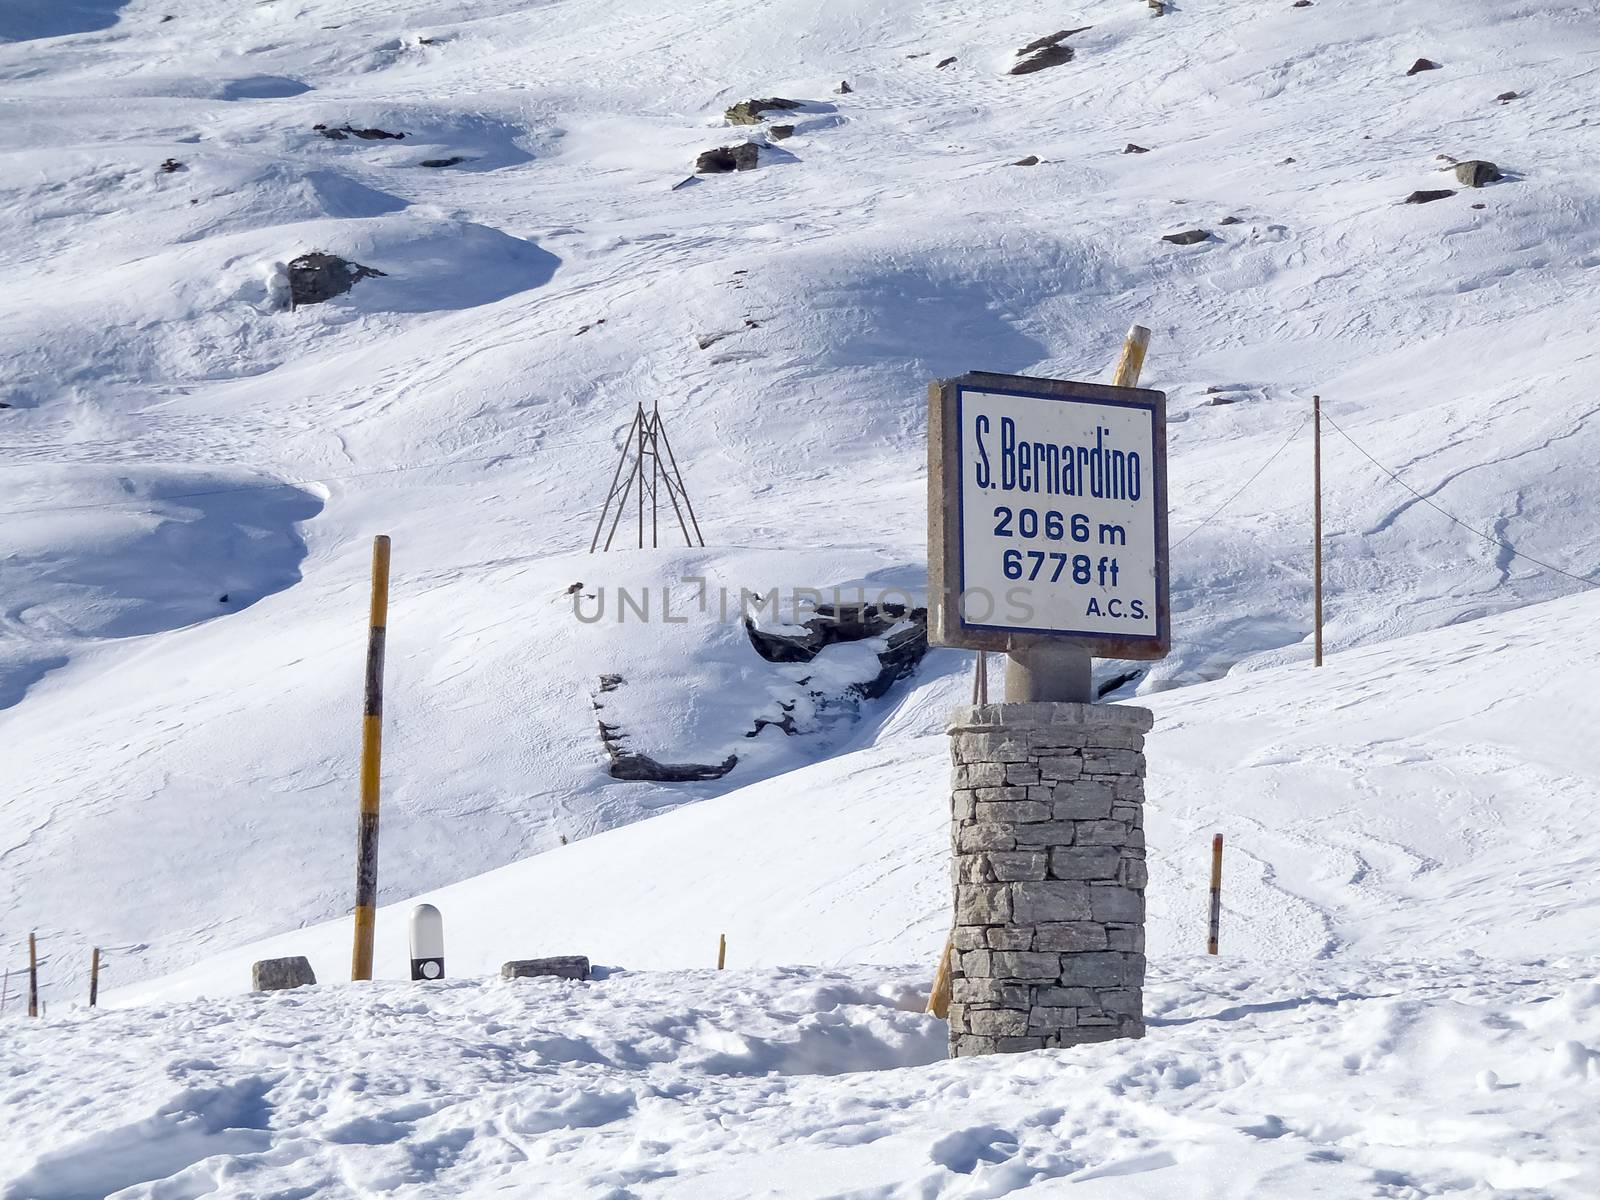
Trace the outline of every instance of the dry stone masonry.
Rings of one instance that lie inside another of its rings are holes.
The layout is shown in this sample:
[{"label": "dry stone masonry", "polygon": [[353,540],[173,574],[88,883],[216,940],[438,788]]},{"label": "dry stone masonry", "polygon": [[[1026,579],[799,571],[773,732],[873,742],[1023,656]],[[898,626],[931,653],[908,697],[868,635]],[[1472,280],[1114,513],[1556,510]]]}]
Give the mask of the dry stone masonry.
[{"label": "dry stone masonry", "polygon": [[958,708],[948,724],[954,762],[952,819],[955,907],[949,1020],[952,1057],[1065,1046],[1143,1035],[1142,1004],[1146,869],[1143,824],[1143,737],[1154,720],[1148,709],[1120,705],[1016,703]]}]

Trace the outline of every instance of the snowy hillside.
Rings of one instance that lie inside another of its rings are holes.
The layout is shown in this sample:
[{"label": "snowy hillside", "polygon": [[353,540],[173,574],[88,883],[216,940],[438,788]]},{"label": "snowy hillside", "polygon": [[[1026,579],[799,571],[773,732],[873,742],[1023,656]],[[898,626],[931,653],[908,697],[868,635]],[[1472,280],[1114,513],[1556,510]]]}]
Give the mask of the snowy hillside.
[{"label": "snowy hillside", "polygon": [[[1135,685],[1141,693],[1307,655],[1309,394],[1385,464],[1446,510],[1580,576],[1595,571],[1600,540],[1585,507],[1597,451],[1590,326],[1599,289],[1589,67],[1600,39],[1590,4],[1320,2],[1305,8],[1188,0],[1159,16],[1127,0],[1048,6],[628,0],[624,3],[87,1],[2,6],[0,233],[4,501],[0,537],[0,736],[6,749],[1,908],[10,962],[30,927],[60,956],[108,946],[127,980],[348,909],[366,561],[373,533],[395,537],[382,884],[390,898],[433,889],[586,835],[872,744],[906,705],[932,730],[970,660],[938,651],[888,696],[794,738],[756,724],[812,704],[806,672],[761,660],[736,623],[615,624],[615,588],[728,589],[923,584],[923,390],[929,378],[974,368],[1102,378],[1130,319],[1156,329],[1145,382],[1171,394],[1176,653]],[[1563,595],[1579,585],[1478,540],[1417,500],[1328,433],[1330,640],[1336,650]],[[585,553],[633,407],[660,402],[698,510],[707,549]],[[666,786],[609,779],[591,708],[603,672],[627,679],[605,716],[664,761],[739,762],[720,782]],[[723,123],[728,104],[768,94],[801,99],[793,137],[762,149],[759,168],[681,186],[700,151],[766,133]],[[330,303],[284,312],[282,263],[316,249],[386,272]],[[1453,184],[1438,155],[1496,160],[1506,179],[1423,206],[1400,203],[1410,192]],[[1023,43],[1080,24],[1073,62],[1023,77],[1005,74]],[[837,692],[873,664],[859,645],[823,655]],[[613,597],[603,624],[575,622],[568,587]],[[316,125],[406,133],[405,139],[325,138]],[[1213,521],[1205,522],[1298,429],[1294,444]],[[1190,227],[1212,231],[1199,246],[1160,240]]]}]

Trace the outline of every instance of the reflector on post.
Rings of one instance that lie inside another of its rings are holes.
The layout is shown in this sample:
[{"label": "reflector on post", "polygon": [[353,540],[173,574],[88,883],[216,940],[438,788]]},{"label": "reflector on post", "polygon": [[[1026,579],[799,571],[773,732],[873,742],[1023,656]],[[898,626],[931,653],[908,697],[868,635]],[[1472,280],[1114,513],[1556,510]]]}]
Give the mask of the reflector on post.
[{"label": "reflector on post", "polygon": [[444,948],[442,915],[437,908],[429,904],[419,904],[413,909],[410,920],[411,980],[437,980],[444,978]]}]

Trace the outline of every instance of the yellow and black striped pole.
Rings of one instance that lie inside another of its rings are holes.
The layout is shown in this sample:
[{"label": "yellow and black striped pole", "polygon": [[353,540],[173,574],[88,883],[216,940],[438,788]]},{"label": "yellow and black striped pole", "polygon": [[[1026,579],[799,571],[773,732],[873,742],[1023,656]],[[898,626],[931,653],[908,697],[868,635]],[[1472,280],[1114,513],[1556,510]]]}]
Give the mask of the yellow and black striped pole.
[{"label": "yellow and black striped pole", "polygon": [[371,604],[364,693],[354,937],[351,980],[370,980],[372,976],[377,890],[377,856],[379,827],[382,697],[390,565],[390,538],[381,534],[374,539],[371,579]]},{"label": "yellow and black striped pole", "polygon": [[1210,896],[1207,952],[1211,955],[1217,955],[1219,951],[1219,938],[1220,926],[1223,836],[1220,832],[1213,837],[1212,850]]}]

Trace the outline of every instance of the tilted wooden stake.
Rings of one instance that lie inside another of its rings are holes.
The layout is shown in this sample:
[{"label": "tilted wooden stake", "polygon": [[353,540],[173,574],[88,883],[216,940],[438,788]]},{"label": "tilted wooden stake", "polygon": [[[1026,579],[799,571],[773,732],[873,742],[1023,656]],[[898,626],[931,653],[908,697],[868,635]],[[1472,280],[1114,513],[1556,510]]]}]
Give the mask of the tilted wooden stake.
[{"label": "tilted wooden stake", "polygon": [[952,990],[952,979],[951,964],[953,953],[953,932],[947,939],[936,973],[926,1008],[926,1012],[942,1020],[948,1019]]},{"label": "tilted wooden stake", "polygon": [[352,980],[370,980],[372,976],[377,892],[377,859],[379,828],[382,696],[390,566],[390,538],[381,534],[374,539],[371,578],[370,618],[364,693],[356,888]]},{"label": "tilted wooden stake", "polygon": [[719,945],[717,961],[717,969],[721,970],[725,969],[726,946],[726,935],[719,935]]},{"label": "tilted wooden stake", "polygon": [[96,947],[92,949],[90,986],[89,995],[89,1007],[93,1008],[97,1006],[99,976],[100,972],[100,949]]},{"label": "tilted wooden stake", "polygon": [[1218,954],[1220,916],[1220,900],[1222,869],[1223,835],[1219,833],[1214,836],[1212,847],[1212,855],[1208,936],[1207,950],[1210,955]]},{"label": "tilted wooden stake", "polygon": [[1113,383],[1120,387],[1137,387],[1139,378],[1152,332],[1147,328],[1136,324],[1129,328],[1116,368]]}]

